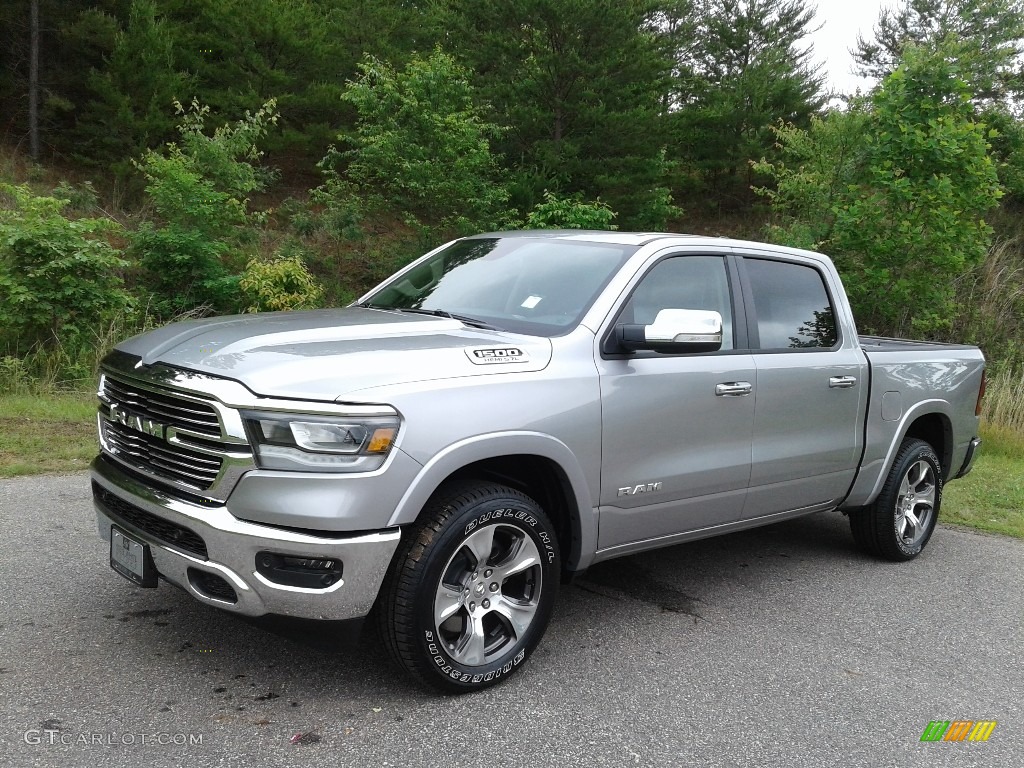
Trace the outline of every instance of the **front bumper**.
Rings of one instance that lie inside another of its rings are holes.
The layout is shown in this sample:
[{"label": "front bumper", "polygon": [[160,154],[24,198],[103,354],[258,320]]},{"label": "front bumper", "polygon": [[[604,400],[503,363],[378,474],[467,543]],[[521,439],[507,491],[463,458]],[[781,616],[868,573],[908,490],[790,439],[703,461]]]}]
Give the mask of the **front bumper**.
[{"label": "front bumper", "polygon": [[[371,609],[400,538],[399,528],[356,535],[321,535],[256,524],[237,519],[222,505],[196,505],[143,484],[101,456],[91,464],[92,479],[101,492],[94,494],[99,536],[109,543],[111,525],[115,525],[149,545],[159,576],[183,589],[198,600],[223,609],[250,616],[274,614],[314,619],[341,620],[365,616]],[[261,551],[301,558],[333,558],[343,562],[342,579],[323,589],[303,588],[274,583],[256,569],[256,554]],[[223,579],[232,590],[209,588]],[[196,535],[197,539],[180,537],[181,530]],[[235,601],[227,597],[233,589]]]}]

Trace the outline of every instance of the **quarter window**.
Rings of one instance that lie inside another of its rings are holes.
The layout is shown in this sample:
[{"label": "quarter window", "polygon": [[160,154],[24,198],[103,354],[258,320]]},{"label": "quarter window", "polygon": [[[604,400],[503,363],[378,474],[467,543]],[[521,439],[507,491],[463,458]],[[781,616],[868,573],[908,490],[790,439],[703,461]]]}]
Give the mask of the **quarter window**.
[{"label": "quarter window", "polygon": [[820,273],[812,267],[793,263],[749,258],[744,261],[751,285],[758,329],[760,348],[764,350],[830,348],[836,344],[838,339],[834,311]]}]

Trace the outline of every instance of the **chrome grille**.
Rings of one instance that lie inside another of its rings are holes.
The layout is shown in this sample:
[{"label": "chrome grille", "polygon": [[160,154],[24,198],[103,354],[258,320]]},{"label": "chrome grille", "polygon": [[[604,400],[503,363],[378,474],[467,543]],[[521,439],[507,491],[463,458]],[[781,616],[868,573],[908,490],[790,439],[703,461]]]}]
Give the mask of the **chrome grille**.
[{"label": "chrome grille", "polygon": [[219,420],[216,410],[209,405],[166,393],[145,389],[134,384],[113,378],[108,374],[104,381],[103,390],[108,399],[143,417],[169,425],[185,429],[214,437],[220,437],[221,431]]},{"label": "chrome grille", "polygon": [[145,469],[154,474],[203,490],[208,490],[216,480],[224,460],[217,456],[192,450],[179,443],[171,443],[159,438],[136,431],[116,422],[104,421],[103,425],[106,442],[118,458],[125,462]]},{"label": "chrome grille", "polygon": [[106,368],[101,381],[99,413],[100,437],[104,453],[120,463],[157,481],[190,493],[198,492],[210,499],[225,500],[242,474],[255,466],[251,449],[242,431],[237,412],[198,392],[180,391],[163,381],[151,382]]}]

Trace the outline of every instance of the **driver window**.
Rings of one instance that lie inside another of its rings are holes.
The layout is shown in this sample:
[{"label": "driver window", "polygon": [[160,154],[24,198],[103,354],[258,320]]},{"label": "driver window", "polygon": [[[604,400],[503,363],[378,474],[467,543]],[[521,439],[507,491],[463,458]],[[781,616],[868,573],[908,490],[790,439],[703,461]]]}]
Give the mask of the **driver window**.
[{"label": "driver window", "polygon": [[724,258],[713,256],[681,256],[666,259],[657,263],[643,278],[624,307],[618,322],[645,324],[651,324],[662,309],[680,309],[711,310],[719,312],[723,319],[723,337],[722,350],[734,349],[733,324],[729,286]]}]

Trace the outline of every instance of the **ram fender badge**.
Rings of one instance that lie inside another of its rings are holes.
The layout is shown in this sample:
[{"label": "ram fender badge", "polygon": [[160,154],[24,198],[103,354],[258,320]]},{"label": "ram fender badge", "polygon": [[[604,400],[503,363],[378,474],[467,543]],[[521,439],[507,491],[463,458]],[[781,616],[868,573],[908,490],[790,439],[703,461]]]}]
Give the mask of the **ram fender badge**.
[{"label": "ram fender badge", "polygon": [[662,489],[662,481],[644,484],[639,484],[634,486],[618,488],[618,497],[638,495],[643,493],[654,492]]}]

